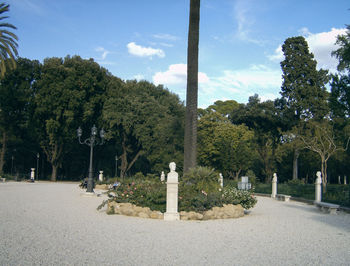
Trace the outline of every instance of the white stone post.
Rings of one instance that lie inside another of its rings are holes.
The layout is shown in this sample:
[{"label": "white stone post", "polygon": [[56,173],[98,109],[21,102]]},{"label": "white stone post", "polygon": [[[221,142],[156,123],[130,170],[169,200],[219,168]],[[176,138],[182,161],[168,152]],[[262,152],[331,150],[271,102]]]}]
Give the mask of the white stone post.
[{"label": "white stone post", "polygon": [[221,172],[219,175],[219,179],[220,187],[223,188],[223,176]]},{"label": "white stone post", "polygon": [[347,178],[348,177],[344,176],[344,185],[347,185]]},{"label": "white stone post", "polygon": [[315,202],[321,202],[322,198],[321,187],[322,181],[321,177],[321,173],[319,170],[316,175],[317,177],[315,183]]},{"label": "white stone post", "polygon": [[341,184],[341,179],[339,174],[338,179],[338,184]]},{"label": "white stone post", "polygon": [[165,176],[164,171],[161,172],[160,181],[163,182],[165,181]]},{"label": "white stone post", "polygon": [[103,171],[99,171],[99,181],[103,182]]},{"label": "white stone post", "polygon": [[34,183],[35,175],[35,168],[31,168],[31,179]]},{"label": "white stone post", "polygon": [[271,196],[272,198],[276,198],[277,192],[277,174],[275,173],[273,174],[272,185],[272,192]]},{"label": "white stone post", "polygon": [[172,161],[169,165],[170,171],[167,176],[167,188],[166,209],[166,213],[164,213],[164,220],[169,221],[181,220],[178,211],[178,174],[179,173],[175,172],[176,167],[176,164]]}]

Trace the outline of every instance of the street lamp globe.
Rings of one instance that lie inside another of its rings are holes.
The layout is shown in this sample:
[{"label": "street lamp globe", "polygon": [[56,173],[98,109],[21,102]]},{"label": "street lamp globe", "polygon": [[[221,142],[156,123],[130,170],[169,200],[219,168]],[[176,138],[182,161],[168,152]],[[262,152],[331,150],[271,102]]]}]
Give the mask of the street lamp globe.
[{"label": "street lamp globe", "polygon": [[77,136],[80,138],[82,135],[82,130],[80,126],[77,130]]}]

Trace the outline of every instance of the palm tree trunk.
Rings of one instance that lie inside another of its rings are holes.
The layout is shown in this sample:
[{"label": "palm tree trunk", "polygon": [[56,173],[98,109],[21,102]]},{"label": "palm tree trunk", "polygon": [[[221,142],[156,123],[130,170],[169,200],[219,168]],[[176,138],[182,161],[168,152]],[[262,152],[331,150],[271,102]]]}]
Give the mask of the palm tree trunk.
[{"label": "palm tree trunk", "polygon": [[186,103],[185,126],[184,149],[184,172],[187,172],[191,168],[196,167],[197,145],[197,117],[198,95],[198,55],[199,33],[200,9],[200,0],[191,0],[190,3],[189,29],[188,38],[187,63],[187,82]]}]

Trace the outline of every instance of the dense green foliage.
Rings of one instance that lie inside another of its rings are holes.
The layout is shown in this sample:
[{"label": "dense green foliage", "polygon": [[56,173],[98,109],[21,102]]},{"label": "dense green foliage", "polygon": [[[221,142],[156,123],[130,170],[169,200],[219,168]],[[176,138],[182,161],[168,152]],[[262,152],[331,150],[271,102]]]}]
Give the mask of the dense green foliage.
[{"label": "dense green foliage", "polygon": [[[290,195],[293,197],[305,199],[312,201],[315,200],[315,188],[314,184],[305,184],[300,181],[294,181],[286,183],[278,184],[278,194]],[[323,190],[322,197],[322,201],[327,202],[335,203],[344,206],[350,206],[350,187],[348,186],[330,184],[332,185],[328,185],[326,190]],[[258,183],[254,188],[256,193],[271,194],[271,184],[266,184]]]},{"label": "dense green foliage", "polygon": [[[91,59],[86,60],[76,56],[64,58],[46,58],[43,63],[22,58],[17,59],[17,70],[9,70],[0,82],[0,169],[3,173],[28,177],[32,167],[39,166],[39,178],[56,180],[79,179],[86,177],[89,161],[89,147],[78,144],[75,131],[80,125],[83,129],[82,139],[87,138],[93,124],[106,130],[107,143],[94,149],[94,173],[97,178],[97,170],[103,170],[105,177],[117,177],[125,178],[139,172],[143,175],[151,174],[157,176],[168,169],[168,163],[175,160],[181,181],[183,166],[185,108],[179,97],[166,89],[146,81],[124,81],[114,76]],[[347,64],[349,34],[341,36],[340,49],[335,55],[344,65],[340,74],[332,76],[329,94],[325,89],[328,76],[326,71],[317,70],[317,63],[309,51],[305,39],[301,37],[287,39],[283,49],[286,59],[281,63],[283,74],[282,98],[271,101],[261,101],[258,95],[251,96],[245,105],[232,100],[216,102],[207,108],[198,110],[198,163],[215,170],[215,175],[223,172],[224,184],[236,181],[245,174],[259,182],[269,182],[274,172],[278,174],[279,181],[304,180],[308,183],[313,183],[317,171],[322,170],[325,183],[337,183],[338,177],[350,176],[350,150],[346,149],[350,134],[349,111],[349,75]],[[201,181],[205,193],[217,190],[211,188],[208,180],[195,177],[197,185]],[[196,189],[198,200],[205,199],[201,190]]]},{"label": "dense green foliage", "polygon": [[[257,201],[250,191],[241,191],[231,186],[227,186],[221,191],[218,181],[218,175],[211,169],[204,167],[197,167],[190,170],[179,183],[179,211],[191,211],[202,212],[210,209],[216,206],[221,207],[225,204],[241,204],[243,208],[248,209],[254,207]],[[154,178],[146,177],[141,174],[137,174],[134,178],[129,178],[121,182],[117,189],[110,191],[110,200],[121,203],[128,202],[143,207],[148,207],[152,210],[157,210],[162,212],[166,212],[166,183]]]}]

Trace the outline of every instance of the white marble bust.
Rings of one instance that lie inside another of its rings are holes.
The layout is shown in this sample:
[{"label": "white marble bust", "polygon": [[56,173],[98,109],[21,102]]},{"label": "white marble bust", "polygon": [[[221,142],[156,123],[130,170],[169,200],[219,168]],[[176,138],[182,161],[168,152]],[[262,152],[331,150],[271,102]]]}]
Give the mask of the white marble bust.
[{"label": "white marble bust", "polygon": [[175,172],[176,168],[176,166],[175,162],[171,162],[169,165],[170,171],[167,175],[167,182],[178,182],[178,174],[179,173]]}]

